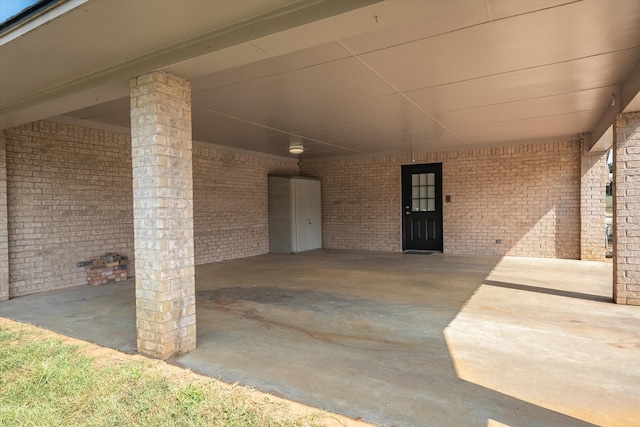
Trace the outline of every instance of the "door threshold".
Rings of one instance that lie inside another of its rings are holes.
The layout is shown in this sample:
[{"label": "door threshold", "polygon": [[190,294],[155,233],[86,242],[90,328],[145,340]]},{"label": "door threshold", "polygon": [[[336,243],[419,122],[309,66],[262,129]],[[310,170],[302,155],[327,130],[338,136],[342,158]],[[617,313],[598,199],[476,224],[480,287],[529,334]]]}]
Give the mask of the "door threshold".
[{"label": "door threshold", "polygon": [[441,251],[427,250],[405,250],[404,249],[403,254],[414,254],[425,255],[438,254],[442,254],[442,252]]}]

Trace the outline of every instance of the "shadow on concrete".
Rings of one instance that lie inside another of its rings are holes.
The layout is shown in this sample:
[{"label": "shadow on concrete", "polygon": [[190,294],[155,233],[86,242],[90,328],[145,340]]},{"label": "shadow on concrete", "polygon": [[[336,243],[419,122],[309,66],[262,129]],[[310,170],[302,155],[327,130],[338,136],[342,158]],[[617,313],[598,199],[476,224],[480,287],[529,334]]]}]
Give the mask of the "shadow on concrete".
[{"label": "shadow on concrete", "polygon": [[[426,257],[407,257],[400,254],[341,251],[320,251],[296,256],[268,255],[200,266],[196,269],[198,349],[177,357],[171,362],[225,381],[251,386],[266,392],[385,426],[491,426],[493,421],[509,426],[586,426],[590,424],[459,378],[443,332],[484,282],[528,290],[528,286],[485,280],[499,261],[499,257],[459,257],[436,254]],[[95,288],[83,287],[42,293],[0,303],[0,315],[40,326],[128,352],[135,344],[135,305],[133,284],[128,282]],[[496,366],[495,375],[500,375],[505,366]],[[564,297],[580,293],[559,291]]]},{"label": "shadow on concrete", "polygon": [[613,298],[604,296],[579,292],[564,290],[553,288],[540,287],[514,283],[510,283],[490,280],[485,280],[482,284],[493,286],[511,289],[521,290],[525,291],[559,296],[579,299],[609,303],[613,303]]},{"label": "shadow on concrete", "polygon": [[437,254],[427,257],[410,257],[394,254],[325,251],[320,253],[291,256],[268,256],[203,266],[197,272],[198,349],[177,358],[173,362],[214,377],[255,387],[261,390],[318,407],[387,426],[488,426],[493,421],[510,426],[586,426],[590,424],[464,380],[458,377],[444,334],[446,328],[475,293],[499,261],[499,257],[456,257]]}]

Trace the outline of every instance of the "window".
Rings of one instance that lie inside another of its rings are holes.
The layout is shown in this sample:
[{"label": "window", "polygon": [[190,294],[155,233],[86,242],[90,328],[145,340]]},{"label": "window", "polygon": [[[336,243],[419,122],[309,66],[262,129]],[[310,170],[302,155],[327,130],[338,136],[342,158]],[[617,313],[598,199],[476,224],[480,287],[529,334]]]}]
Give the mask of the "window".
[{"label": "window", "polygon": [[412,211],[416,212],[420,211],[427,212],[434,212],[436,209],[435,173],[420,173],[418,174],[412,174]]}]

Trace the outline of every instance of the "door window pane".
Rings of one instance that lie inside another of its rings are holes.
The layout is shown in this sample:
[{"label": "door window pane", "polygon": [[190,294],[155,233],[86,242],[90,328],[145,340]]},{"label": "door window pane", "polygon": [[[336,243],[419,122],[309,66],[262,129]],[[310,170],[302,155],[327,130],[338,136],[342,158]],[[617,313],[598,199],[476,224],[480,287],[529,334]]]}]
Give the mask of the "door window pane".
[{"label": "door window pane", "polygon": [[411,180],[412,182],[412,211],[432,212],[436,210],[435,173],[423,173],[419,174],[412,174]]}]

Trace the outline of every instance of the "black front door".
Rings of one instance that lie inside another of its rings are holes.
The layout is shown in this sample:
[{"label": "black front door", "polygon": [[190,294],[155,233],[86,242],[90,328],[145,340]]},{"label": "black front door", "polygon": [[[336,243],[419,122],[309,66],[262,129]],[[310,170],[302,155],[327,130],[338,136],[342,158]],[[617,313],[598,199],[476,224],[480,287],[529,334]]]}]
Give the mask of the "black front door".
[{"label": "black front door", "polygon": [[402,167],[403,233],[403,250],[429,250],[442,251],[443,247],[442,216],[442,163],[431,164],[407,165]]}]

